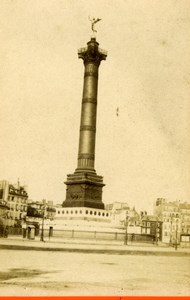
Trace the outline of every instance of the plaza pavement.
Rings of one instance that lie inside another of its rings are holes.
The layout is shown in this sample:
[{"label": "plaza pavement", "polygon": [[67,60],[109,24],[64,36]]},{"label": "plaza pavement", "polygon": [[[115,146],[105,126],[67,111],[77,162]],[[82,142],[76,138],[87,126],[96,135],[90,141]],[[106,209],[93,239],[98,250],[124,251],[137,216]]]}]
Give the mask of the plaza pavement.
[{"label": "plaza pavement", "polygon": [[179,246],[177,250],[173,247],[161,243],[158,245],[132,242],[128,242],[128,245],[124,245],[123,241],[116,241],[94,240],[84,240],[72,238],[67,239],[65,238],[56,238],[52,237],[51,239],[46,238],[42,242],[38,236],[33,240],[24,239],[20,236],[10,236],[7,238],[0,238],[0,249],[22,250],[55,251],[75,252],[88,253],[105,253],[109,254],[142,255],[155,255],[178,256],[190,256],[190,248],[183,248]]}]

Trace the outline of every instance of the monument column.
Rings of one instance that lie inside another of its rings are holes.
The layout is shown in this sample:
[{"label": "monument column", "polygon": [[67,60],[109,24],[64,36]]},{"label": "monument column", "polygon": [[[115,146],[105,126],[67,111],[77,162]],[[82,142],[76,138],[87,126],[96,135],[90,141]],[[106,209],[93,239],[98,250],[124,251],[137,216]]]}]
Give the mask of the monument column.
[{"label": "monument column", "polygon": [[104,209],[104,205],[102,201],[102,188],[104,185],[102,176],[97,175],[94,167],[95,161],[95,149],[96,127],[97,103],[98,79],[98,73],[100,62],[106,59],[107,55],[106,51],[100,49],[95,37],[92,37],[85,48],[79,49],[78,54],[79,58],[83,59],[85,69],[84,72],[84,78],[82,102],[80,129],[79,139],[78,160],[77,167],[74,173],[67,175],[66,187],[66,199],[61,206],[66,207],[87,207]]},{"label": "monument column", "polygon": [[80,128],[79,147],[78,156],[78,164],[76,172],[87,171],[91,172],[95,172],[94,168],[95,156],[95,149],[96,127],[96,121],[97,101],[98,79],[98,71],[101,60],[105,60],[107,55],[106,55],[105,51],[99,49],[95,38],[91,38],[91,41],[87,43],[88,47],[87,48],[83,48],[78,51],[78,56],[83,59],[85,68],[84,73],[83,97],[82,100],[81,121]]}]

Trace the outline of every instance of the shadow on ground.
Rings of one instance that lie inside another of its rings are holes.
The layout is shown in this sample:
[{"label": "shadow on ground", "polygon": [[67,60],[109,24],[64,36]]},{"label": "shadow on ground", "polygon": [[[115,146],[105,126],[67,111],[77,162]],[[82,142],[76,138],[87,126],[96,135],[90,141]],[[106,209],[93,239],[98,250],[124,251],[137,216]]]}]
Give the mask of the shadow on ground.
[{"label": "shadow on ground", "polygon": [[3,272],[0,272],[0,281],[11,280],[9,279],[24,278],[30,278],[44,274],[48,273],[52,273],[50,272],[44,271],[36,269],[32,269],[16,268],[12,268],[7,271]]}]

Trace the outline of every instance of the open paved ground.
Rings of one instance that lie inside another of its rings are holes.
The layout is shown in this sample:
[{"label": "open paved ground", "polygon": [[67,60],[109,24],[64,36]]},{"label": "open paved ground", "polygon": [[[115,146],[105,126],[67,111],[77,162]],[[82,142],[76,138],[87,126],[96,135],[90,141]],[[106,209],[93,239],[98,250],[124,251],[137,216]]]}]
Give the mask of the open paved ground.
[{"label": "open paved ground", "polygon": [[0,295],[31,295],[49,295],[53,296],[86,295],[114,295],[120,296],[135,295],[182,295],[186,296],[190,295],[190,259],[187,255],[182,257],[145,255],[121,255],[105,254],[83,253],[73,253],[65,252],[45,251],[15,250],[0,249],[0,256],[1,265],[0,278]]}]

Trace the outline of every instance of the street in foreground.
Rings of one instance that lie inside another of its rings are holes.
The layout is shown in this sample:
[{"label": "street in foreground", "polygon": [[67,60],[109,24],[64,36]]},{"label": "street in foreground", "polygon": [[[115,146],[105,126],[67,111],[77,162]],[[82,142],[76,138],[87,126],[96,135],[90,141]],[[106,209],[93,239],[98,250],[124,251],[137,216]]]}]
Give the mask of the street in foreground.
[{"label": "street in foreground", "polygon": [[190,257],[180,257],[144,255],[120,255],[98,254],[91,254],[71,253],[48,251],[30,251],[8,250],[0,250],[1,260],[0,285],[1,295],[26,295],[30,296],[45,295],[63,296],[74,295],[116,295],[120,296],[129,295],[182,295],[186,296],[190,294],[190,279],[189,275]]}]

